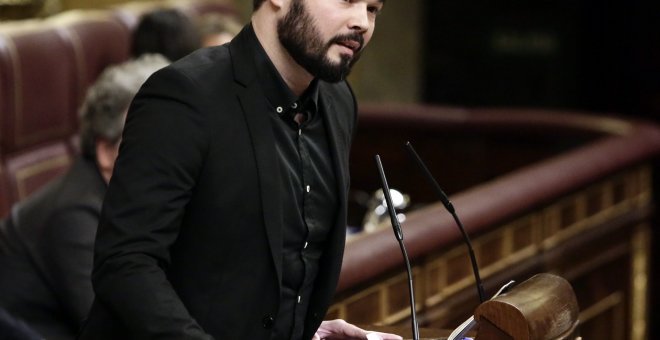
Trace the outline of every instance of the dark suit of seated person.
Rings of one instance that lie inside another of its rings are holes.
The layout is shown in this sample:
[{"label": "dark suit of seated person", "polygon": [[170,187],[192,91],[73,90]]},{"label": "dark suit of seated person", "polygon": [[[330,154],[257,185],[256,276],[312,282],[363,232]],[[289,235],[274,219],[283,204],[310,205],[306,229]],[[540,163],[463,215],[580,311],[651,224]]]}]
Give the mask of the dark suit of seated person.
[{"label": "dark suit of seated person", "polygon": [[23,321],[47,339],[73,339],[79,330],[81,322],[86,316],[93,300],[93,291],[90,278],[93,260],[93,248],[102,202],[113,168],[128,106],[141,85],[150,74],[169,63],[166,59],[158,55],[146,55],[138,59],[108,68],[89,90],[80,112],[81,122],[81,145],[82,155],[78,157],[65,175],[46,186],[24,201],[17,203],[6,220],[0,223],[0,306],[17,319]]},{"label": "dark suit of seated person", "polygon": [[7,313],[4,309],[0,308],[0,340],[40,340],[44,338],[37,333],[22,321],[15,318]]}]

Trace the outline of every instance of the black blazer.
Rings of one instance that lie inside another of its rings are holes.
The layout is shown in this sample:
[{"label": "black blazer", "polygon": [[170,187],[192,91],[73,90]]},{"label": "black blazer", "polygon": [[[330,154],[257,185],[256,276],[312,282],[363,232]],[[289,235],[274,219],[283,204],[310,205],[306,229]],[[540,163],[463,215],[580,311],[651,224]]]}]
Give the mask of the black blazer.
[{"label": "black blazer", "polygon": [[[153,75],[136,96],[128,115],[119,155],[105,201],[96,242],[93,284],[97,296],[80,338],[150,338],[203,339],[210,335],[218,339],[270,339],[273,318],[277,315],[281,285],[283,227],[280,202],[276,199],[280,173],[266,99],[257,76],[250,40],[251,29],[245,29],[228,45],[200,50]],[[348,153],[356,118],[356,106],[353,94],[345,82],[334,84],[319,82],[321,103],[332,152],[340,202],[340,210],[324,251],[305,326],[304,338],[311,338],[326,313],[338,280],[345,241],[346,197],[348,186]]]},{"label": "black blazer", "polygon": [[[74,339],[92,304],[93,292],[90,280],[92,268],[93,248],[102,202],[106,189],[106,185],[94,161],[78,158],[67,173],[15,205],[5,223],[0,223],[0,306],[13,316],[23,321],[47,339]],[[4,337],[0,330],[0,338]]]}]

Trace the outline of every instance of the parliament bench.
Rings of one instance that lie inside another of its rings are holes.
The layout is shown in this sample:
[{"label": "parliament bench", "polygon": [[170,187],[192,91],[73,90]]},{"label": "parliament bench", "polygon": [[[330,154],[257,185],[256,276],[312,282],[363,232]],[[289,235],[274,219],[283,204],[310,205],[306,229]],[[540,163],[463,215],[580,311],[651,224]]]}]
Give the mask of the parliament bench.
[{"label": "parliament bench", "polygon": [[6,215],[11,205],[25,197],[65,171],[77,153],[78,109],[83,101],[87,89],[107,66],[123,62],[129,58],[132,34],[141,15],[162,7],[171,7],[180,9],[193,17],[207,13],[238,15],[230,1],[201,1],[161,1],[128,3],[105,9],[85,10],[69,10],[48,18],[4,22],[0,23],[0,216]]}]

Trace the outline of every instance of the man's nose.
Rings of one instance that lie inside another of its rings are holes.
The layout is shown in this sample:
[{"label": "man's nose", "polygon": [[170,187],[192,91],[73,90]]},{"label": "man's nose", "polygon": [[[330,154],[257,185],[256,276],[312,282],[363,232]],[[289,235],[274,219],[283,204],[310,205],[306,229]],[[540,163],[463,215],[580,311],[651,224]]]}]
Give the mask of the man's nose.
[{"label": "man's nose", "polygon": [[366,3],[362,2],[356,2],[351,8],[351,14],[349,22],[349,29],[361,32],[366,32],[369,28],[370,24],[368,8]]}]

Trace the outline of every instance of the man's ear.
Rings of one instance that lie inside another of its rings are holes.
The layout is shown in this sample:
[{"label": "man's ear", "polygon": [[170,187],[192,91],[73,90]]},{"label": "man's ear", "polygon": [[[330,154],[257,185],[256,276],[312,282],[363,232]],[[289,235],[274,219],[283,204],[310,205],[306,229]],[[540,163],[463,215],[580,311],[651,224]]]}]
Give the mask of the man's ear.
[{"label": "man's ear", "polygon": [[103,139],[97,139],[95,145],[96,143],[96,157],[97,163],[100,169],[106,169],[110,167],[115,162],[112,158],[111,152],[112,144],[107,141]]},{"label": "man's ear", "polygon": [[100,172],[104,178],[108,182],[112,173],[114,166],[118,153],[118,147],[117,143],[113,143],[101,138],[98,138],[95,143],[96,158],[96,162]]},{"label": "man's ear", "polygon": [[278,9],[282,9],[286,4],[290,0],[267,0],[272,6]]}]

